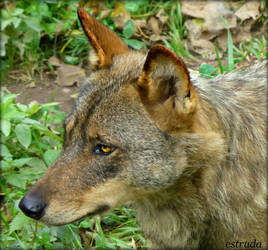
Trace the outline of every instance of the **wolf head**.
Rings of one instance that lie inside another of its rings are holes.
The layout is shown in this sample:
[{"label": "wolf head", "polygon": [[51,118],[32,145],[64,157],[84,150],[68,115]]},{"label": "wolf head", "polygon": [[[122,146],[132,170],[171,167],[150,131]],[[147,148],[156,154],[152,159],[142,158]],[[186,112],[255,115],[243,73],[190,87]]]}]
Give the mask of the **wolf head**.
[{"label": "wolf head", "polygon": [[[64,144],[62,152],[58,159],[37,182],[21,201],[19,206],[25,214],[48,224],[57,225],[69,223],[88,215],[101,214],[129,200],[136,200],[174,185],[185,172],[190,163],[187,157],[187,135],[195,132],[196,117],[199,109],[197,94],[193,85],[190,80],[189,74],[182,60],[174,53],[163,46],[159,45],[150,49],[147,55],[129,50],[119,37],[113,32],[89,15],[84,9],[80,8],[78,14],[84,30],[89,39],[92,48],[90,54],[90,62],[93,67],[90,76],[86,79],[72,112],[67,118],[64,125],[65,129]],[[185,140],[177,139],[179,134],[182,139],[185,134]]]}]

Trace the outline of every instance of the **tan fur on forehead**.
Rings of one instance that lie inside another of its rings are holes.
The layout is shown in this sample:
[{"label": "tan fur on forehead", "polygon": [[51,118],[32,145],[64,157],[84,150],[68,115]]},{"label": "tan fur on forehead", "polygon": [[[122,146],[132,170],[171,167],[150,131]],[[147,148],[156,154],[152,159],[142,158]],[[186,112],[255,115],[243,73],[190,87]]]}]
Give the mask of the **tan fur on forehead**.
[{"label": "tan fur on forehead", "polygon": [[135,84],[138,78],[141,74],[146,55],[139,52],[129,51],[128,53],[118,56],[114,56],[112,64],[107,69],[105,68],[92,73],[85,81],[82,87],[81,92],[76,102],[72,115],[75,115],[77,109],[79,111],[78,114],[83,114],[83,110],[87,111],[91,104],[91,102],[93,106],[96,102],[96,97],[106,102],[114,94],[115,94],[119,91],[121,86]]}]

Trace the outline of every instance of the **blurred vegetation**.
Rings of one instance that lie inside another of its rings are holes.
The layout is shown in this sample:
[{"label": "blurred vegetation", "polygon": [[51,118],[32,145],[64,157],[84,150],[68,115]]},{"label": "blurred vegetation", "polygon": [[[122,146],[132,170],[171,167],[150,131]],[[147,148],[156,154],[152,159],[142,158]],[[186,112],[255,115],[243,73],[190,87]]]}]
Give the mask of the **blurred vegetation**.
[{"label": "blurred vegetation", "polygon": [[44,66],[48,66],[47,59],[56,53],[62,57],[67,63],[76,64],[87,56],[88,44],[87,38],[77,29],[79,24],[76,12],[77,8],[74,1],[70,0],[64,1],[54,1],[52,0],[38,1],[25,0],[27,1],[1,1],[2,8],[1,13],[2,17],[1,24],[1,53],[0,61],[2,78],[6,76],[7,72],[14,69],[15,66],[21,66],[32,74],[37,71],[41,74]]}]

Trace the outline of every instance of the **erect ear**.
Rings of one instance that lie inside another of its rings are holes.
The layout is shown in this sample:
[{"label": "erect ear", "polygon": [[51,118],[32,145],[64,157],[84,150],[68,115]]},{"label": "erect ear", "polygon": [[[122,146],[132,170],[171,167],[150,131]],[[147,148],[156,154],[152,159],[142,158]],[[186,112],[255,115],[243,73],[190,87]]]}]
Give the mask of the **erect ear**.
[{"label": "erect ear", "polygon": [[138,81],[137,88],[142,101],[151,117],[155,121],[159,128],[167,132],[173,132],[183,130],[190,130],[193,123],[193,119],[197,109],[197,95],[193,85],[190,80],[190,75],[183,61],[173,52],[161,45],[158,45],[151,48],[148,54],[143,68],[143,72]]},{"label": "erect ear", "polygon": [[90,59],[91,66],[95,67],[97,66],[101,68],[110,65],[112,61],[112,57],[115,55],[122,54],[128,51],[128,47],[124,43],[114,32],[95,19],[90,15],[88,13],[84,8],[78,8],[78,16],[85,33],[89,39],[91,45],[94,50],[90,52]]}]

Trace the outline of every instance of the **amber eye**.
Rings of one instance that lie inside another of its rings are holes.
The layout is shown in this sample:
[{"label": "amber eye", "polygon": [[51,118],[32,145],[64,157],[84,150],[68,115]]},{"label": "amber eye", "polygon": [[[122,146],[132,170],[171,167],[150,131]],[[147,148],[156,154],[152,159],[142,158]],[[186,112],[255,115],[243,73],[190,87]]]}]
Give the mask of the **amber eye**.
[{"label": "amber eye", "polygon": [[97,144],[93,149],[93,153],[101,155],[108,155],[113,152],[114,148],[113,150],[113,147],[102,144]]}]

